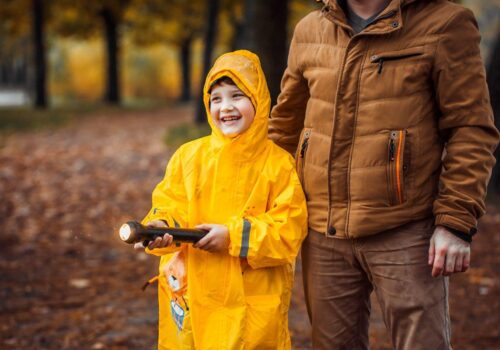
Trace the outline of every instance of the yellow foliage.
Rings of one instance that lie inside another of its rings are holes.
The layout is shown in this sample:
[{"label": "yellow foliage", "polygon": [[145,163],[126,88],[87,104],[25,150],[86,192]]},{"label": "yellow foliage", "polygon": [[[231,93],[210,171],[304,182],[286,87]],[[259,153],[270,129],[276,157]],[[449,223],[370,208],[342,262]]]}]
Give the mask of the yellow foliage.
[{"label": "yellow foliage", "polygon": [[180,69],[177,64],[177,51],[173,47],[162,44],[158,44],[146,47],[136,47],[127,40],[124,46],[123,67],[123,80],[124,96],[128,98],[151,98],[155,99],[176,98],[180,89]]},{"label": "yellow foliage", "polygon": [[71,39],[59,39],[52,42],[49,58],[49,88],[52,96],[60,100],[74,100],[95,101],[101,99],[104,89],[103,45],[101,41],[97,39],[85,41],[78,41]]},{"label": "yellow foliage", "polygon": [[70,80],[70,89],[74,92],[75,97],[87,100],[93,100],[100,99],[103,94],[105,85],[104,78],[104,69],[103,65],[104,59],[103,44],[98,38],[90,41],[74,43],[68,57],[68,66],[71,73]]}]

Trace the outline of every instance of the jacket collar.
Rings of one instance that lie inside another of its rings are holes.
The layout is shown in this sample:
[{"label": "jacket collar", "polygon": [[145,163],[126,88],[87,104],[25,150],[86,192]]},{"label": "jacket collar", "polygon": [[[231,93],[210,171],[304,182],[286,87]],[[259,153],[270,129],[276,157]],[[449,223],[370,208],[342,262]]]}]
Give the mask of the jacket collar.
[{"label": "jacket collar", "polygon": [[[399,30],[403,27],[403,17],[401,11],[402,7],[417,0],[392,0],[368,28],[361,33],[366,34],[385,34]],[[321,11],[326,18],[345,29],[349,31],[353,29],[348,25],[346,16],[343,9],[339,4],[337,0],[322,0],[324,6]]]},{"label": "jacket collar", "polygon": [[[323,3],[324,5],[328,5],[333,6],[338,4],[337,0],[316,0],[317,3]],[[401,5],[406,5],[416,1],[418,0],[400,0]]]}]

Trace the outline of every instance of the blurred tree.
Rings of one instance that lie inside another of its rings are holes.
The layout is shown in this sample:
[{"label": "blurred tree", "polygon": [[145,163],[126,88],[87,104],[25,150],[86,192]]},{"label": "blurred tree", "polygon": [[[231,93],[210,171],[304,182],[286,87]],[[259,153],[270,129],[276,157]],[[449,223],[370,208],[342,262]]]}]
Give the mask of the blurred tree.
[{"label": "blurred tree", "polygon": [[[30,80],[34,83],[30,88],[34,96],[34,103],[35,107],[42,108],[46,107],[47,103],[46,70],[47,72],[46,61],[45,30],[46,12],[46,3],[42,0],[5,0],[0,3],[0,34],[2,50],[0,50],[1,72],[0,77],[5,83],[19,86],[28,84],[28,61],[26,58],[28,52],[31,52],[31,61],[34,68],[34,79]],[[31,38],[32,47],[27,46],[28,38]]]},{"label": "blurred tree", "polygon": [[203,91],[204,79],[207,75],[212,65],[212,53],[215,42],[217,31],[217,27],[219,8],[220,3],[219,0],[210,0],[208,6],[206,28],[204,41],[203,64],[203,72],[199,91],[201,92],[198,101],[198,105],[195,116],[195,122],[198,124],[202,124],[206,122],[205,109],[203,102]]},{"label": "blurred tree", "polygon": [[221,12],[229,23],[232,29],[232,33],[229,39],[229,47],[232,52],[244,46],[243,43],[244,21],[244,16],[243,12],[244,8],[242,0],[222,0],[221,5],[222,7]]},{"label": "blurred tree", "polygon": [[204,15],[206,8],[206,2],[199,0],[188,1],[180,0],[133,0],[126,17],[130,30],[130,34],[134,43],[140,45],[151,45],[159,43],[164,43],[175,46],[179,51],[178,56],[179,66],[181,69],[181,89],[179,100],[185,102],[191,100],[191,67],[192,45],[194,39],[203,33]]},{"label": "blurred tree", "polygon": [[120,14],[121,13],[120,9],[115,10],[115,9],[108,5],[103,5],[99,12],[99,14],[103,20],[107,57],[107,80],[105,101],[112,104],[118,104],[121,98],[120,93],[119,64],[119,40],[118,29]]},{"label": "blurred tree", "polygon": [[32,32],[35,68],[35,98],[34,103],[36,108],[45,108],[47,105],[46,80],[46,70],[47,72],[46,61],[45,34],[45,11],[44,0],[32,0]]},{"label": "blurred tree", "polygon": [[280,86],[281,78],[286,66],[287,50],[287,41],[288,0],[244,0],[244,25],[242,41],[238,44],[239,48],[246,48],[256,53],[260,58],[267,80],[273,105],[275,103],[280,90]]},{"label": "blurred tree", "polygon": [[[87,38],[95,35],[102,30],[103,36],[105,41],[106,57],[106,90],[104,98],[105,102],[112,104],[119,104],[121,100],[120,87],[120,64],[119,66],[120,52],[121,28],[124,12],[129,5],[130,0],[108,0],[96,1],[68,0],[54,0],[51,2],[53,14],[57,13],[57,16],[53,16],[52,26],[57,34],[67,37]],[[102,27],[97,24],[101,21]]]}]

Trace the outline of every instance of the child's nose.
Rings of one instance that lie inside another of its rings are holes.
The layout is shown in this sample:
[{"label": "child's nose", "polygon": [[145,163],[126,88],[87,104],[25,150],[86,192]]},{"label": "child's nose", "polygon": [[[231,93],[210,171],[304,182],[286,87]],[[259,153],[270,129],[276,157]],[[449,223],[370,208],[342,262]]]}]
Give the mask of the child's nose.
[{"label": "child's nose", "polygon": [[222,111],[230,111],[234,109],[234,105],[233,107],[232,103],[226,102],[224,103],[223,103],[222,107]]}]

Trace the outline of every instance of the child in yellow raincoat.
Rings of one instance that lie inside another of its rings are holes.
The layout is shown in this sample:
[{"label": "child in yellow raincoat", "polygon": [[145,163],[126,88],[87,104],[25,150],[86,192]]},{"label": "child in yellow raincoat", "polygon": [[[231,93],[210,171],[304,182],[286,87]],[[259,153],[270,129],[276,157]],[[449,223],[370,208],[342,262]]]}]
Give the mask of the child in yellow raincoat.
[{"label": "child in yellow raincoat", "polygon": [[294,261],[307,231],[307,215],[304,195],[291,156],[267,139],[270,99],[266,81],[257,56],[248,51],[240,50],[220,56],[207,76],[203,94],[209,123],[212,129],[211,135],[185,144],[173,155],[167,167],[165,177],[154,190],[152,209],[142,222],[151,226],[164,226],[197,227],[207,230],[208,234],[196,244],[172,245],[172,237],[167,235],[151,243],[146,252],[161,256],[159,282],[159,349],[291,349],[288,327],[288,313],[293,279]]}]

